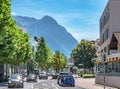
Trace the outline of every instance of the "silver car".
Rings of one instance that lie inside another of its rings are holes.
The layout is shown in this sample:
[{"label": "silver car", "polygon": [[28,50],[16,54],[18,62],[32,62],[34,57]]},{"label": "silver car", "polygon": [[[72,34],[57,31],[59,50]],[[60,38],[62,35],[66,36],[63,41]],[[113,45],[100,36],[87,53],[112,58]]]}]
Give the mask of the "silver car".
[{"label": "silver car", "polygon": [[48,75],[47,72],[41,72],[39,75],[39,79],[48,79]]},{"label": "silver car", "polygon": [[11,74],[8,80],[8,88],[15,87],[17,87],[20,88],[18,87],[23,88],[24,86],[24,84],[22,74]]}]

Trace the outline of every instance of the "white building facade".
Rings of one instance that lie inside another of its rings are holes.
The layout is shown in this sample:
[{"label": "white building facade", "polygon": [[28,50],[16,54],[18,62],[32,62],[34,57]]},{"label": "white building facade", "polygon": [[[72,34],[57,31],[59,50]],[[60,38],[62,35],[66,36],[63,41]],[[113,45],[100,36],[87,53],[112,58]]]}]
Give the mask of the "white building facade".
[{"label": "white building facade", "polygon": [[[111,86],[113,87],[120,88],[120,83],[119,85],[120,81],[120,0],[109,0],[102,15],[100,19],[100,47],[101,57],[95,59],[96,69],[96,83],[99,84],[104,84],[104,70],[105,72],[105,85]],[[102,55],[105,54],[106,54],[106,57],[104,61],[105,63],[105,69],[104,66]]]}]

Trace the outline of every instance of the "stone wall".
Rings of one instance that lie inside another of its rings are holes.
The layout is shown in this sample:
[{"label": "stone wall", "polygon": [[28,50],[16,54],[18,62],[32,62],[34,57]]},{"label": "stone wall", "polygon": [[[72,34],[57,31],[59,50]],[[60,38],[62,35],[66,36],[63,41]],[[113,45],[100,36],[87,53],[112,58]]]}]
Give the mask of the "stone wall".
[{"label": "stone wall", "polygon": [[[105,85],[110,86],[111,87],[120,88],[120,76],[105,76]],[[104,76],[102,75],[96,75],[95,82],[97,84],[104,85]]]}]

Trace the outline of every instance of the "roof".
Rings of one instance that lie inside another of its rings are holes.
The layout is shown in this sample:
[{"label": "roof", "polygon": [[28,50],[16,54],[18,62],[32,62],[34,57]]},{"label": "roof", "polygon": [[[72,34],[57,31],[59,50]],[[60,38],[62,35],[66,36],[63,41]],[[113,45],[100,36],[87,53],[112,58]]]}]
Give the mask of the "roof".
[{"label": "roof", "polygon": [[117,49],[117,44],[120,43],[120,32],[114,32],[111,39],[110,45],[110,49]]},{"label": "roof", "polygon": [[117,32],[113,33],[119,43],[120,41],[120,32]]}]

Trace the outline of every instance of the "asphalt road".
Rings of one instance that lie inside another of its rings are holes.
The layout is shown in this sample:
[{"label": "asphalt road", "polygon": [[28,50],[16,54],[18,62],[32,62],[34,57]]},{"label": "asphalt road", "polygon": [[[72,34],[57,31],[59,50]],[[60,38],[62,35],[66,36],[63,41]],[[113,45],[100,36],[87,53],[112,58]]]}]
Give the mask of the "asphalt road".
[{"label": "asphalt road", "polygon": [[52,80],[54,79],[50,80],[47,80],[33,85],[33,89],[85,89],[78,86],[73,87],[69,86],[64,86],[66,87],[60,86],[57,84],[57,80]]},{"label": "asphalt road", "polygon": [[[24,88],[9,88],[10,89],[85,89],[83,88],[82,88],[79,86],[72,87],[68,86],[63,87],[58,85],[57,82],[57,80],[56,79],[52,79],[50,76],[48,80],[43,80],[45,79],[41,80],[38,79],[38,82],[24,82]],[[7,83],[6,82],[4,83],[0,83],[0,89],[8,89],[7,87]]]}]

